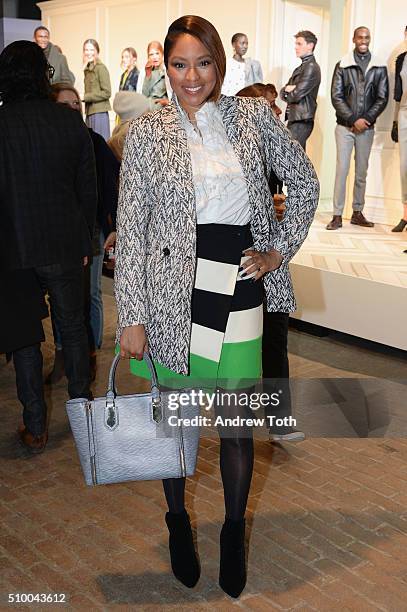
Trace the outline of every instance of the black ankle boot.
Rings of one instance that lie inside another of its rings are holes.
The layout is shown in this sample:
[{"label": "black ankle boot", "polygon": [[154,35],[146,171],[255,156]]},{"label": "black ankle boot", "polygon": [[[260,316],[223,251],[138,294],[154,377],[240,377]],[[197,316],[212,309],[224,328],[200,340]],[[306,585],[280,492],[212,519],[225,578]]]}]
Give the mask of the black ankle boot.
[{"label": "black ankle boot", "polygon": [[220,561],[219,584],[224,591],[232,597],[237,598],[243,590],[246,584],[245,536],[245,519],[238,521],[234,521],[225,517],[225,522],[222,528],[220,536]]},{"label": "black ankle boot", "polygon": [[200,576],[200,568],[193,541],[191,526],[189,516],[185,510],[181,513],[166,513],[165,519],[169,532],[169,546],[172,570],[176,578],[186,586],[190,588],[194,587],[198,581]]}]

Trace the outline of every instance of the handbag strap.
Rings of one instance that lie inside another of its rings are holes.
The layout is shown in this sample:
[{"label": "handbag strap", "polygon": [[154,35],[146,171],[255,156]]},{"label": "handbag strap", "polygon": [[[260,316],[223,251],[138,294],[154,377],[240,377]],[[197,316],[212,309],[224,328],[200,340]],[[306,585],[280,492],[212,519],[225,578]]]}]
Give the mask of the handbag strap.
[{"label": "handbag strap", "polygon": [[[151,393],[153,401],[158,400],[160,396],[160,392],[155,367],[150,356],[148,352],[143,352],[143,358],[147,365],[149,369],[151,377]],[[116,371],[118,364],[121,359],[119,352],[113,359],[109,374],[108,383],[108,387],[106,397],[109,400],[114,401],[114,399],[117,395],[117,391],[115,381]]]}]

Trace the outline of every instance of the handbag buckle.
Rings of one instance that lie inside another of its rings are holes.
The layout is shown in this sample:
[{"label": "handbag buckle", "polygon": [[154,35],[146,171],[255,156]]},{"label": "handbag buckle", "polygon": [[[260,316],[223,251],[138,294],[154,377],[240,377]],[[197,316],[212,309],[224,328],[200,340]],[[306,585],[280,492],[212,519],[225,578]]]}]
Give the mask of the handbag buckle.
[{"label": "handbag buckle", "polygon": [[159,395],[157,397],[153,397],[152,400],[152,417],[155,423],[159,424],[162,420],[161,398]]},{"label": "handbag buckle", "polygon": [[107,400],[105,410],[105,426],[111,431],[117,428],[118,424],[118,416],[114,400]]}]

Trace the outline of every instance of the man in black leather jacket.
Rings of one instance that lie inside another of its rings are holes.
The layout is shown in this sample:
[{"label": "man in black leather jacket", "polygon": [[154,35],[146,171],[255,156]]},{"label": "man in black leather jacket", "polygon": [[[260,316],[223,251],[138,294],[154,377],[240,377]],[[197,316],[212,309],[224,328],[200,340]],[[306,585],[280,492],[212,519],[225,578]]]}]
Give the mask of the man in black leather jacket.
[{"label": "man in black leather jacket", "polygon": [[330,231],[342,227],[342,214],[345,203],[347,177],[353,148],[355,148],[355,178],[353,194],[353,213],[350,223],[364,227],[371,227],[375,225],[366,219],[363,214],[365,199],[366,181],[369,157],[374,137],[374,124],[377,118],[384,110],[388,101],[389,87],[386,63],[371,54],[369,50],[370,33],[367,27],[358,27],[354,32],[353,41],[355,46],[354,50],[340,60],[335,67],[332,80],[331,93],[332,103],[336,111],[337,123],[335,134],[337,150],[336,175],[333,202],[333,217],[327,227]]},{"label": "man in black leather jacket", "polygon": [[295,36],[295,49],[297,57],[301,58],[302,64],[295,69],[288,82],[280,91],[280,96],[287,104],[286,114],[287,126],[293,138],[298,141],[305,151],[306,141],[312,132],[314,124],[314,118],[317,106],[316,100],[321,79],[320,68],[316,61],[313,53],[317,40],[316,36],[311,32],[306,30],[298,32]]}]

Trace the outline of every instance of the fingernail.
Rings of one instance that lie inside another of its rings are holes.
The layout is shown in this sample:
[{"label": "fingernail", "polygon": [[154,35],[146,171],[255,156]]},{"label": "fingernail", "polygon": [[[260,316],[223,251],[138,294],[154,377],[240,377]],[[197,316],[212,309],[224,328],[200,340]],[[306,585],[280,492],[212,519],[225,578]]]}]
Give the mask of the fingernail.
[{"label": "fingernail", "polygon": [[243,268],[241,265],[238,270],[240,273],[243,269]]},{"label": "fingernail", "polygon": [[241,278],[243,278],[247,276],[247,274],[248,273],[244,272],[241,274]]}]

